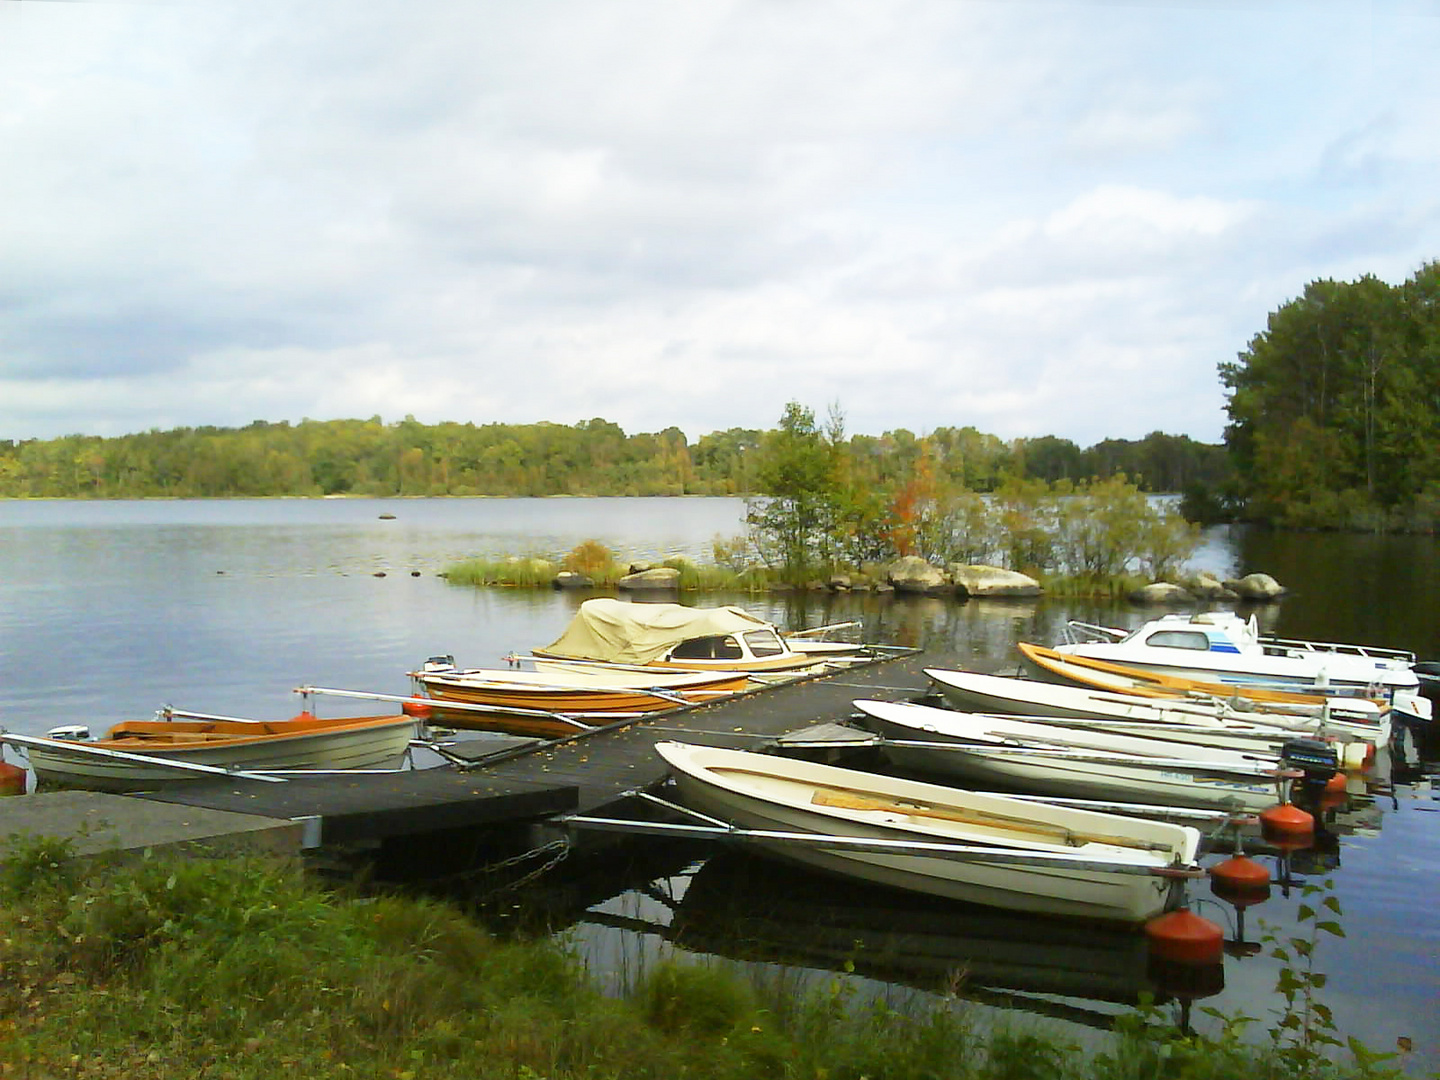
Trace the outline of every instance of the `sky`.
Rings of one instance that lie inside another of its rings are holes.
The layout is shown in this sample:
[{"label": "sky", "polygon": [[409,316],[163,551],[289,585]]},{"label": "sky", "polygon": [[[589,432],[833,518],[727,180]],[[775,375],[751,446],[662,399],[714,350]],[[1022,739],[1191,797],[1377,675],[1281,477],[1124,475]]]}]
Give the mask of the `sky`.
[{"label": "sky", "polygon": [[1217,365],[1234,360],[1273,313],[1317,279],[1404,281],[1440,251],[1440,0],[407,0],[0,0],[0,440],[338,418],[505,423],[612,421],[629,433],[776,427],[788,401],[841,417],[850,435],[971,426],[1004,439],[1056,435],[1081,445],[1161,431],[1218,443],[1227,417]]}]

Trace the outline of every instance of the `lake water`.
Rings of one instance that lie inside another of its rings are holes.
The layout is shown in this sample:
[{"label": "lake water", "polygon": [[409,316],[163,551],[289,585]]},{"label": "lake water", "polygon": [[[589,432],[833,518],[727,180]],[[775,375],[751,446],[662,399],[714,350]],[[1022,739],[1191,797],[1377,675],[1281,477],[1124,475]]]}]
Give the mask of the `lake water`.
[{"label": "lake water", "polygon": [[[295,686],[312,685],[400,694],[409,691],[405,673],[430,654],[451,653],[465,666],[498,666],[505,654],[545,644],[559,634],[581,597],[547,590],[471,589],[447,585],[438,571],[465,557],[563,553],[590,538],[633,560],[682,553],[708,561],[712,538],[740,533],[744,503],[733,499],[276,500],[116,502],[0,502],[0,725],[28,735],[73,722],[99,728],[170,705],[196,711],[270,717],[296,712]],[[703,859],[672,849],[585,897],[571,932],[601,978],[622,980],[666,950],[767,961],[778,977],[800,979],[849,965],[865,986],[936,992],[956,967],[972,972],[974,999],[1083,1032],[1116,1013],[1145,973],[1133,939],[1086,933],[1052,942],[1055,924],[880,896],[743,858]],[[1413,1039],[1408,1068],[1418,1074],[1440,1069],[1440,919],[1432,899],[1440,885],[1440,804],[1423,764],[1383,799],[1360,799],[1333,812],[1334,850],[1296,854],[1290,865],[1296,880],[1246,916],[1246,938],[1259,942],[1263,923],[1293,933],[1302,884],[1333,876],[1347,937],[1322,941],[1318,966],[1331,977],[1323,995],[1341,1029],[1382,1050]],[[1440,633],[1430,605],[1437,594],[1435,538],[1337,537],[1220,529],[1209,532],[1195,564],[1224,575],[1263,569],[1292,589],[1283,602],[1256,611],[1267,630],[1284,635],[1409,648],[1424,658],[1440,658]],[[986,603],[872,596],[708,596],[703,602],[735,602],[791,628],[858,619],[866,640],[925,647],[938,666],[1010,664],[1016,640],[1055,641],[1068,618],[1131,626],[1147,615],[1138,609],[1070,601]],[[1219,1009],[1272,1018],[1277,963],[1264,954],[1227,958],[1223,991],[1200,1000]],[[1198,912],[1233,928],[1236,916],[1200,883]],[[1031,982],[1038,955],[1057,960]]]}]

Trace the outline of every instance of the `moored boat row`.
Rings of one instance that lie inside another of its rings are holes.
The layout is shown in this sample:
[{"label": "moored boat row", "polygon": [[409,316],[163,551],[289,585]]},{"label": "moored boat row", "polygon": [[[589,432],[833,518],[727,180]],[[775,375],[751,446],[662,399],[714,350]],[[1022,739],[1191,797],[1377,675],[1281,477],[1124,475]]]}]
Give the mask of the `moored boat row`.
[{"label": "moored boat row", "polygon": [[[1306,830],[1308,815],[1287,804],[1291,783],[1302,781],[1313,793],[1328,786],[1341,769],[1360,770],[1390,738],[1394,714],[1428,719],[1428,700],[1412,705],[1406,680],[1398,674],[1389,686],[1274,685],[1165,674],[1023,645],[1027,661],[1041,659],[1050,682],[938,669],[925,671],[950,708],[922,703],[860,700],[854,703],[901,778],[739,751],[661,744],[684,805],[716,817],[728,836],[738,829],[775,855],[862,879],[1019,910],[1129,920],[1152,916],[1176,903],[1176,892],[1118,885],[1114,863],[1076,872],[1101,891],[1077,902],[1071,881],[1062,886],[1022,830],[1054,828],[1057,815],[1084,811],[1088,828],[1124,847],[1138,842],[1142,828],[1190,813],[1258,814],[1279,833]],[[946,862],[926,844],[957,820],[968,850]],[[968,833],[977,809],[1006,818],[1004,829]],[[882,830],[894,830],[910,845],[904,851],[873,846]],[[1172,871],[1194,858],[1168,848]],[[1005,787],[1012,795],[972,790],[979,785]],[[1386,658],[1376,670],[1401,666]],[[905,777],[944,778],[940,784]]]}]

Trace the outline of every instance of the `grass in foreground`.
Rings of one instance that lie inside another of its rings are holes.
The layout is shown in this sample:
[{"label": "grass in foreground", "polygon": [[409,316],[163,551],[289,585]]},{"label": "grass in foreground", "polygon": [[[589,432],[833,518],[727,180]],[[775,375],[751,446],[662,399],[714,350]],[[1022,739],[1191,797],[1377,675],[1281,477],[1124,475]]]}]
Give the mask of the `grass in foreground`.
[{"label": "grass in foreground", "polygon": [[848,1080],[891,1078],[982,1080],[1269,1077],[1386,1075],[1369,1065],[1343,1070],[1243,1046],[1233,1032],[1217,1040],[1191,1040],[1138,1014],[1098,1055],[1023,1031],[979,1031],[958,1000],[899,1008],[850,998],[843,980],[804,994],[775,992],[707,967],[659,963],[620,1001],[601,996],[572,956],[553,942],[499,941],[451,906],[434,900],[336,894],[309,882],[297,864],[262,858],[167,858],[107,866],[71,862],[63,843],[40,841],[0,869],[0,1077],[169,1078],[369,1077],[408,1080],[428,1077],[509,1078],[785,1077]]}]

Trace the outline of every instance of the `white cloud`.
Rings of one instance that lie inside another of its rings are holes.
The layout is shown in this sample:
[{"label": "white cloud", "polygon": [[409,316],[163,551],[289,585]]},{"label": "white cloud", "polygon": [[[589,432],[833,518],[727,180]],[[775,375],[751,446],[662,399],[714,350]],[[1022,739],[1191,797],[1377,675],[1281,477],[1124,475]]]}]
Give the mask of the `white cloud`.
[{"label": "white cloud", "polygon": [[1272,310],[1317,277],[1373,273],[1397,281],[1436,251],[1437,74],[1413,62],[1391,75],[1386,53],[1418,61],[1437,21],[1342,4],[1146,6],[1098,2],[728,0],[696,7],[635,0],[597,6],[572,0],[279,4],[0,4],[0,372],[0,438],[333,416],[573,422],[599,415],[634,430],[771,427],[792,397],[820,410],[838,400],[853,432],[971,425],[1006,437],[1053,433],[1084,443],[1163,429],[1215,440],[1223,423],[1215,363],[1232,358]]}]

